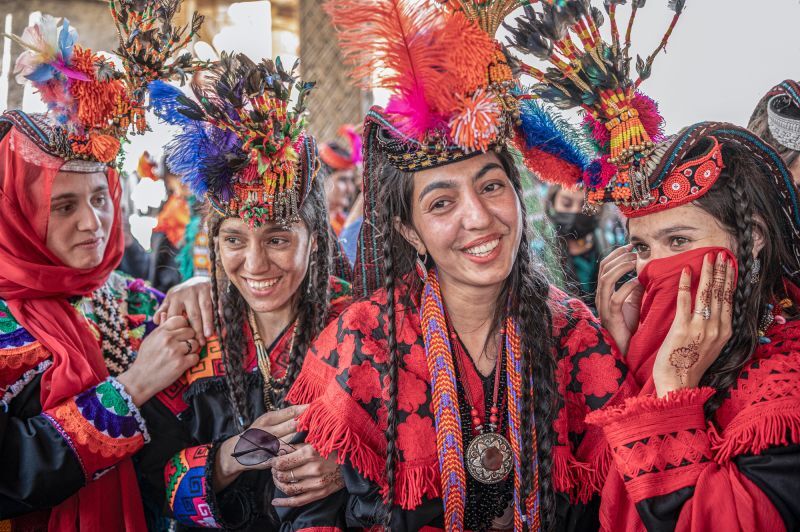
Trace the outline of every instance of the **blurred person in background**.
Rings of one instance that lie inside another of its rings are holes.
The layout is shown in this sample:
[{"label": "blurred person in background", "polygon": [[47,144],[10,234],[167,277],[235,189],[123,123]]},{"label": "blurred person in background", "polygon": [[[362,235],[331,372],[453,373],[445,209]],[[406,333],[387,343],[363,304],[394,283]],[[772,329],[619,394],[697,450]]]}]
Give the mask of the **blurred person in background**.
[{"label": "blurred person in background", "polygon": [[796,186],[800,181],[800,83],[792,80],[787,80],[772,88],[759,102],[754,111],[748,124],[748,128],[772,145],[792,172]]},{"label": "blurred person in background", "polygon": [[357,195],[356,180],[358,167],[361,162],[361,137],[353,125],[343,125],[338,131],[339,135],[346,137],[349,145],[345,146],[335,141],[322,144],[319,149],[319,157],[321,162],[320,175],[324,180],[328,209],[332,227],[337,237],[341,233]]},{"label": "blurred person in background", "polygon": [[190,219],[190,208],[186,198],[187,194],[178,176],[172,173],[167,169],[166,164],[162,163],[161,168],[164,181],[168,196],[157,216],[157,225],[153,230],[151,241],[152,259],[150,265],[149,280],[153,287],[160,291],[165,292],[182,281],[181,274],[175,258],[183,242],[186,229]]},{"label": "blurred person in background", "polygon": [[612,251],[625,243],[625,231],[618,214],[611,205],[605,207],[597,214],[584,213],[585,194],[582,188],[569,189],[558,185],[553,185],[548,189],[545,201],[545,212],[556,234],[556,240],[561,252],[561,261],[564,271],[566,287],[591,307],[593,307],[600,261]]}]

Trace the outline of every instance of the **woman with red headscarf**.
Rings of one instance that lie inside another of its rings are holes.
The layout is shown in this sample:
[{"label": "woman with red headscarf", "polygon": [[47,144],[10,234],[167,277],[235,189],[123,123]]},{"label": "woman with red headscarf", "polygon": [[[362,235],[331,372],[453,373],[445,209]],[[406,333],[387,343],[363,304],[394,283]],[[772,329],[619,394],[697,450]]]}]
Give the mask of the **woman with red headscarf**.
[{"label": "woman with red headscarf", "polygon": [[[148,337],[159,296],[139,281],[112,272],[124,253],[120,211],[120,183],[113,165],[130,123],[142,131],[142,86],[129,72],[123,76],[89,50],[74,46],[76,34],[67,21],[59,28],[56,19],[46,16],[16,40],[28,49],[16,64],[21,77],[32,80],[50,109],[47,116],[11,111],[0,116],[0,309],[0,530],[146,530],[146,521],[132,457],[150,438],[138,408],[198,361],[199,345],[186,319],[175,316]],[[126,22],[133,23],[137,13],[124,13]],[[125,46],[141,46],[135,38]],[[166,53],[149,59],[166,60]]]}]

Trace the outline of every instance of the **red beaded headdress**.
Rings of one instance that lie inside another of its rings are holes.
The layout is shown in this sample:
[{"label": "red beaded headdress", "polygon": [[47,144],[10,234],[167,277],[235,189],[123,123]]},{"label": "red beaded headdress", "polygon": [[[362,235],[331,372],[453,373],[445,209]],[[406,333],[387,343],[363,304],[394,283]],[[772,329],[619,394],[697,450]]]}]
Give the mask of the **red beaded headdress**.
[{"label": "red beaded headdress", "polygon": [[159,0],[144,3],[131,0],[110,1],[111,10],[120,38],[120,45],[117,51],[124,68],[121,72],[109,60],[76,44],[78,34],[65,18],[60,28],[56,18],[44,14],[39,22],[25,29],[21,37],[9,36],[25,49],[16,62],[17,81],[21,83],[31,81],[48,107],[48,117],[53,126],[50,143],[55,154],[68,161],[75,160],[91,161],[111,165],[116,161],[122,142],[129,133],[143,133],[146,129],[145,112],[148,84],[154,80],[185,76],[201,67],[187,53],[172,59],[176,51],[184,47],[198,33],[203,17],[195,14],[189,27],[177,28],[172,25],[172,19],[181,4],[180,0]]}]

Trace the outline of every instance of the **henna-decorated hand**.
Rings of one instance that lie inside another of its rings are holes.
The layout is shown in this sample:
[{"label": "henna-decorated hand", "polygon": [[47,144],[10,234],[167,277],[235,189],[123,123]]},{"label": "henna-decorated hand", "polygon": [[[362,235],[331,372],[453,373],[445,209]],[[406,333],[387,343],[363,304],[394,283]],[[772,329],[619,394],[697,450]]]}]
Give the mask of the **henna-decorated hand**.
[{"label": "henna-decorated hand", "polygon": [[616,249],[607,256],[600,264],[595,303],[602,326],[607,330],[614,340],[622,354],[626,355],[632,334],[636,332],[643,292],[643,288],[636,278],[632,279],[623,284],[618,290],[615,288],[618,281],[625,275],[635,269],[636,263],[636,254],[631,252],[632,246],[627,245]]},{"label": "henna-decorated hand", "polygon": [[336,461],[336,452],[324,460],[313,447],[308,444],[298,444],[295,452],[271,459],[268,463],[272,468],[273,478],[276,486],[289,497],[283,498],[275,498],[272,503],[274,506],[291,507],[299,507],[321,499],[343,488],[344,484],[340,468]]},{"label": "henna-decorated hand", "polygon": [[735,268],[727,262],[725,254],[719,253],[715,259],[711,253],[705,257],[698,289],[693,308],[691,299],[692,276],[689,267],[683,270],[679,283],[676,315],[671,328],[658,352],[653,370],[654,384],[659,397],[678,389],[697,386],[705,372],[717,358],[732,335],[732,310]]}]

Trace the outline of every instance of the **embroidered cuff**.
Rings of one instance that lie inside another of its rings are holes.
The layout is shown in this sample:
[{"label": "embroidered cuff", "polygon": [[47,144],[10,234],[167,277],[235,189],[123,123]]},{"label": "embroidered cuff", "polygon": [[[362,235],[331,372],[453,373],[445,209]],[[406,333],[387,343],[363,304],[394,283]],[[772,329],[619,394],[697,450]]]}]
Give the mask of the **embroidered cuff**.
[{"label": "embroidered cuff", "polygon": [[181,524],[193,527],[219,528],[208,501],[207,495],[210,491],[206,481],[206,470],[209,463],[209,452],[212,445],[206,444],[181,450],[169,460],[164,470],[167,502],[173,516]]},{"label": "embroidered cuff", "polygon": [[96,478],[123,459],[135,454],[149,438],[144,421],[125,390],[116,380],[110,378],[102,383],[42,413],[56,428],[71,448],[81,464],[87,481]]},{"label": "embroidered cuff", "polygon": [[[220,526],[227,530],[247,529],[257,519],[256,493],[242,482],[241,476],[219,493],[209,490],[208,501],[213,515]],[[209,454],[208,463],[213,464],[224,440],[219,440],[212,445]],[[213,486],[213,478],[214,467],[208,467],[206,471],[206,482],[207,486]]]},{"label": "embroidered cuff", "polygon": [[7,411],[11,402],[37,375],[42,373],[48,369],[52,364],[52,359],[46,359],[41,362],[34,368],[28,370],[23,373],[16,382],[4,389],[0,388],[0,391],[5,391],[0,399],[0,407]]},{"label": "embroidered cuff", "polygon": [[664,495],[694,484],[697,478],[712,458],[703,406],[715,391],[710,388],[695,388],[675,391],[662,398],[645,396],[627,399],[623,405],[597,411],[586,417],[588,423],[602,427],[613,454],[615,465],[625,481],[627,489],[634,503],[657,496]]}]

